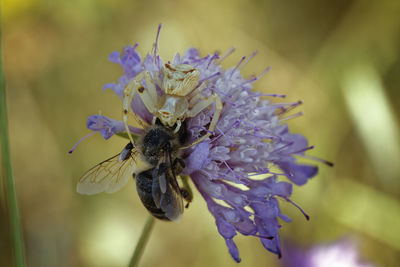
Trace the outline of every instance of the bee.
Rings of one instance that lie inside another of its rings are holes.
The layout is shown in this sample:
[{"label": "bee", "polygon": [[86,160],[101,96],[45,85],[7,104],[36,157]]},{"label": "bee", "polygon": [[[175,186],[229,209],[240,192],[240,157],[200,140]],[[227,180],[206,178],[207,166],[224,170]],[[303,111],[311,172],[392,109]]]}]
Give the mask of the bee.
[{"label": "bee", "polygon": [[191,197],[185,188],[180,188],[176,177],[182,172],[185,167],[185,163],[181,158],[181,150],[178,149],[187,141],[188,137],[185,122],[177,133],[174,128],[163,125],[160,120],[156,120],[154,124],[146,130],[144,134],[135,142],[129,142],[120,153],[100,163],[89,170],[79,179],[77,186],[77,192],[83,194],[96,194],[101,192],[112,193],[119,191],[128,181],[132,174],[136,181],[137,192],[145,208],[155,217],[162,220],[175,221],[180,217],[184,210],[183,199],[190,203]]},{"label": "bee", "polygon": [[[207,133],[192,143],[189,147],[199,143],[209,136],[214,131],[222,110],[222,102],[219,96],[215,93],[207,97],[203,96],[201,92],[207,85],[205,81],[200,84],[200,71],[188,64],[183,64],[175,65],[166,63],[161,67],[162,81],[159,80],[159,75],[156,71],[154,75],[155,81],[149,71],[144,71],[140,73],[125,86],[123,94],[123,121],[128,134],[129,132],[127,120],[127,115],[136,91],[149,112],[153,114],[153,125],[155,120],[160,120],[162,124],[171,127],[175,127],[174,132],[178,132],[182,124],[186,118],[194,117],[215,102],[215,110],[211,121]],[[159,96],[157,92],[157,85],[163,90],[163,95]],[[145,80],[146,88],[141,83]],[[183,146],[181,149],[188,148]]]}]

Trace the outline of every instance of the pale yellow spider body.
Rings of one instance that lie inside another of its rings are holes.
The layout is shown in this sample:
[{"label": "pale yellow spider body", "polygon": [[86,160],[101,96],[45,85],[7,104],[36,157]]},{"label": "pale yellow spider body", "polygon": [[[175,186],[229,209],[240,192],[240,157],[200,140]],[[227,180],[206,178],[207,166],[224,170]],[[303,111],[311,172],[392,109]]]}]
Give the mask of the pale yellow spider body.
[{"label": "pale yellow spider body", "polygon": [[[166,64],[161,67],[162,81],[158,81],[158,74],[156,73],[154,78],[164,93],[161,97],[158,95],[155,82],[149,71],[144,71],[140,73],[125,86],[123,98],[123,109],[124,107],[123,119],[126,129],[132,141],[127,122],[127,116],[130,105],[135,94],[137,91],[139,96],[149,112],[153,113],[153,125],[157,118],[165,125],[171,127],[176,127],[174,132],[178,132],[183,122],[186,118],[194,117],[215,102],[215,110],[207,133],[192,143],[189,147],[194,145],[202,141],[209,136],[212,131],[214,131],[222,109],[222,102],[220,98],[217,94],[213,94],[205,98],[200,92],[207,86],[204,82],[200,84],[200,71],[187,64],[180,64],[178,65]],[[141,84],[144,79],[146,88]]]}]

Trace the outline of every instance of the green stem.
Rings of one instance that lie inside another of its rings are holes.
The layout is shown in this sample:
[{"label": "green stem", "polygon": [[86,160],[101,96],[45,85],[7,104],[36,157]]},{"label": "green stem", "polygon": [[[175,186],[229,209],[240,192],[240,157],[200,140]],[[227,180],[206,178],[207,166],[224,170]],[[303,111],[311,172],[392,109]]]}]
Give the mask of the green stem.
[{"label": "green stem", "polygon": [[[13,245],[15,261],[16,267],[21,267],[25,266],[24,248],[23,241],[23,237],[21,229],[20,217],[17,197],[13,175],[9,145],[8,128],[7,115],[6,98],[4,74],[2,60],[3,56],[2,51],[2,38],[1,34],[2,30],[0,29],[0,125],[1,147],[1,153],[5,187],[6,191],[6,199],[9,212]],[[1,5],[0,3],[0,27],[1,29]]]},{"label": "green stem", "polygon": [[149,215],[149,216],[143,229],[141,235],[137,244],[130,262],[129,267],[134,267],[138,266],[139,262],[151,233],[151,231],[153,227],[155,219],[152,215]]}]

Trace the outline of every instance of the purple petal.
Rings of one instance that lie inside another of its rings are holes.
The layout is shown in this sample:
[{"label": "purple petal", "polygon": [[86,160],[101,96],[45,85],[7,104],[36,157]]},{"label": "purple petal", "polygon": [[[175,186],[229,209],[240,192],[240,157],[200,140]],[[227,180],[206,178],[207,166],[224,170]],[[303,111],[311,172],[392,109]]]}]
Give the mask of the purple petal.
[{"label": "purple petal", "polygon": [[265,218],[272,219],[278,216],[279,212],[278,208],[275,203],[274,203],[270,201],[266,201],[264,202],[255,202],[251,204],[251,208],[254,210],[255,214],[261,218]]},{"label": "purple petal", "polygon": [[258,217],[255,217],[255,222],[257,226],[260,236],[271,236],[275,237],[273,239],[261,238],[260,237],[261,242],[266,249],[276,254],[281,255],[280,246],[280,242],[278,232],[278,230],[280,226],[277,221],[277,219],[262,219]]},{"label": "purple petal", "polygon": [[108,60],[109,58],[109,61],[117,64],[121,64],[120,56],[120,52],[119,51],[115,51],[110,54]]},{"label": "purple petal", "polygon": [[138,54],[136,50],[137,44],[134,46],[127,46],[124,48],[124,52],[121,58],[121,65],[123,69],[124,73],[129,79],[133,78],[139,73],[143,70],[143,68],[141,64],[141,58],[139,54]]},{"label": "purple petal", "polygon": [[190,59],[191,60],[195,59],[199,57],[199,50],[195,48],[189,48],[189,49],[185,51],[184,55],[182,56],[182,60],[186,60]]},{"label": "purple petal", "polygon": [[234,243],[232,239],[226,239],[226,244],[228,248],[229,252],[234,260],[239,263],[241,260],[239,256],[239,252],[237,247],[235,243]]},{"label": "purple petal", "polygon": [[292,219],[286,215],[282,213],[280,213],[279,216],[282,220],[288,223],[292,221]]},{"label": "purple petal", "polygon": [[242,220],[236,223],[233,223],[237,231],[244,235],[255,235],[257,232],[257,228],[256,226],[251,219],[247,218],[242,218]]},{"label": "purple petal", "polygon": [[292,184],[291,184],[287,182],[278,182],[271,185],[271,190],[274,195],[282,196],[287,197],[291,196],[293,187]]},{"label": "purple petal", "polygon": [[289,162],[279,162],[277,165],[285,172],[287,176],[291,181],[297,185],[303,185],[307,182],[309,178],[311,178],[316,175],[318,171],[318,167],[313,165],[295,164],[297,163]]},{"label": "purple petal", "polygon": [[185,161],[186,167],[184,171],[186,172],[184,173],[190,174],[198,170],[200,170],[207,161],[209,154],[209,144],[205,142],[203,142],[195,146],[194,150]]},{"label": "purple petal", "polygon": [[[122,132],[125,132],[125,128],[123,122],[112,119],[109,118],[101,115],[92,115],[88,117],[87,124],[87,128],[94,131],[99,131],[102,135],[105,140],[109,139],[112,135]],[[129,127],[132,133],[139,134],[143,133],[143,131],[144,130],[130,126]]]},{"label": "purple petal", "polygon": [[234,226],[223,219],[219,217],[220,218],[216,218],[216,223],[218,231],[225,239],[232,239],[236,234],[236,230]]},{"label": "purple petal", "polygon": [[123,95],[124,85],[121,85],[121,83],[116,84],[114,83],[108,83],[104,85],[102,89],[103,91],[107,89],[109,89],[113,90],[116,95],[120,97],[121,101],[123,97]]}]

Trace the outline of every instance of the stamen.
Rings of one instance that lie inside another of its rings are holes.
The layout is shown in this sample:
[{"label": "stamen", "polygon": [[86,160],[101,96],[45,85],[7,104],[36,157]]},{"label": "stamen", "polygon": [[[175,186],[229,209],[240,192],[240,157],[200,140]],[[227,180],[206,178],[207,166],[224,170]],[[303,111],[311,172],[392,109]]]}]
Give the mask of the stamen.
[{"label": "stamen", "polygon": [[271,68],[269,67],[267,67],[262,73],[256,76],[255,77],[253,75],[250,77],[254,77],[254,78],[247,80],[249,82],[254,82],[258,80],[263,77],[266,73],[270,71]]},{"label": "stamen", "polygon": [[292,119],[299,117],[303,115],[303,112],[299,112],[297,113],[292,115],[284,118],[280,119],[280,122]]},{"label": "stamen", "polygon": [[71,154],[82,141],[87,138],[96,133],[96,131],[94,131],[90,133],[85,136],[78,141],[71,149],[68,153]]},{"label": "stamen", "polygon": [[283,94],[268,94],[258,93],[250,92],[250,95],[259,96],[266,96],[280,98],[284,98],[287,96]]},{"label": "stamen", "polygon": [[215,133],[215,132],[208,130],[206,127],[202,126],[193,126],[189,128],[192,129],[200,129],[209,133],[212,135],[216,134]]},{"label": "stamen", "polygon": [[155,42],[153,46],[153,59],[155,64],[157,64],[159,61],[159,57],[157,56],[158,54],[158,43],[160,32],[162,26],[161,22],[158,27],[157,34],[156,33],[156,38]]},{"label": "stamen", "polygon": [[327,161],[323,159],[320,159],[320,158],[308,155],[299,155],[302,157],[317,161],[318,161],[327,165],[331,167],[335,166],[334,165],[334,163]]},{"label": "stamen", "polygon": [[[280,108],[288,108],[286,107],[294,105],[299,106],[297,105],[302,104],[302,101],[298,101],[296,102],[279,103],[269,103],[268,106],[274,106]],[[263,108],[262,106],[261,108]]]},{"label": "stamen", "polygon": [[249,83],[251,83],[257,80],[257,77],[254,77],[254,78],[247,80],[246,80],[242,83],[235,87],[229,90],[230,91],[235,91],[239,88],[244,86],[245,85]]},{"label": "stamen", "polygon": [[227,138],[227,139],[230,143],[231,146],[233,146],[233,143],[229,140],[231,139],[227,137],[226,136],[225,134],[229,131],[235,126],[241,123],[240,122],[239,120],[238,120],[234,122],[229,128],[224,131],[226,132],[221,131],[216,125],[216,129],[220,132],[220,135],[216,137],[212,140],[211,140],[210,144],[211,143],[215,141],[221,137],[222,136],[223,136]]},{"label": "stamen", "polygon": [[[262,175],[269,174],[279,176],[285,176],[288,174],[284,173],[281,173],[273,172],[267,169],[260,169],[260,172],[254,173],[255,174],[250,174],[248,175],[249,177]],[[265,177],[268,178],[272,176],[267,176],[269,177]]]},{"label": "stamen", "polygon": [[235,172],[234,172],[230,166],[225,162],[227,161],[223,161],[224,164],[233,175],[233,177],[234,177],[240,181],[241,179],[240,175],[239,175]]},{"label": "stamen", "polygon": [[254,51],[240,67],[238,67],[239,72],[246,64],[247,64],[257,55],[258,51]]},{"label": "stamen", "polygon": [[217,52],[211,57],[210,58],[210,59],[206,68],[207,69],[208,69],[212,62],[214,60],[219,58],[218,52]]},{"label": "stamen", "polygon": [[222,62],[224,60],[229,56],[235,51],[235,48],[233,47],[231,47],[228,51],[219,58],[215,63],[216,65],[220,65]]},{"label": "stamen", "polygon": [[280,110],[276,110],[275,113],[275,115],[279,116],[292,110],[303,103],[300,99],[299,101],[292,103],[288,104],[288,106],[286,106],[280,107]]},{"label": "stamen", "polygon": [[201,83],[202,82],[210,79],[220,75],[221,73],[222,72],[217,72],[207,77],[200,80],[199,83]]},{"label": "stamen", "polygon": [[269,239],[270,240],[274,239],[274,236],[267,236],[256,234],[251,235],[253,236],[265,239]]},{"label": "stamen", "polygon": [[[215,87],[211,87],[210,89],[214,92],[216,92],[220,95],[222,95],[226,97],[230,98],[234,97],[230,94],[228,94],[216,89]],[[232,102],[228,102],[228,103],[234,105],[232,106],[237,106]],[[223,101],[226,102],[228,101]]]},{"label": "stamen", "polygon": [[309,215],[297,204],[295,202],[288,198],[287,197],[279,196],[280,197],[284,199],[293,205],[298,208],[308,221],[310,219]]},{"label": "stamen", "polygon": [[[202,64],[209,58],[211,57],[208,54],[207,56],[197,59],[192,59],[192,62],[186,61],[185,60],[184,64],[188,64],[194,66],[192,67],[197,67]],[[196,62],[196,64],[193,63]]]},{"label": "stamen", "polygon": [[283,146],[273,150],[271,153],[275,153],[284,149],[288,147],[293,144],[295,143],[292,141],[290,142],[289,142],[284,145]]},{"label": "stamen", "polygon": [[246,56],[243,56],[236,66],[234,67],[236,68],[232,69],[230,76],[231,79],[233,75],[236,71],[242,62],[245,60]]},{"label": "stamen", "polygon": [[281,139],[280,137],[272,136],[257,134],[247,134],[247,136],[251,136],[263,139],[267,139],[276,140],[280,141]]},{"label": "stamen", "polygon": [[314,149],[314,146],[311,146],[304,148],[294,152],[291,152],[291,154],[296,154],[301,153],[308,150]]},{"label": "stamen", "polygon": [[231,141],[229,137],[226,136],[224,132],[221,131],[218,127],[217,125],[216,128],[220,133],[220,134],[210,141],[210,143],[214,142],[220,138],[221,136],[225,137],[228,142],[229,142],[230,146],[233,146],[233,142]]},{"label": "stamen", "polygon": [[285,98],[287,96],[283,94],[264,94],[261,96],[269,96],[279,98],[277,97],[281,98]]},{"label": "stamen", "polygon": [[270,71],[271,67],[267,67],[263,72],[256,77],[257,79],[257,80],[261,78],[267,73]]}]

